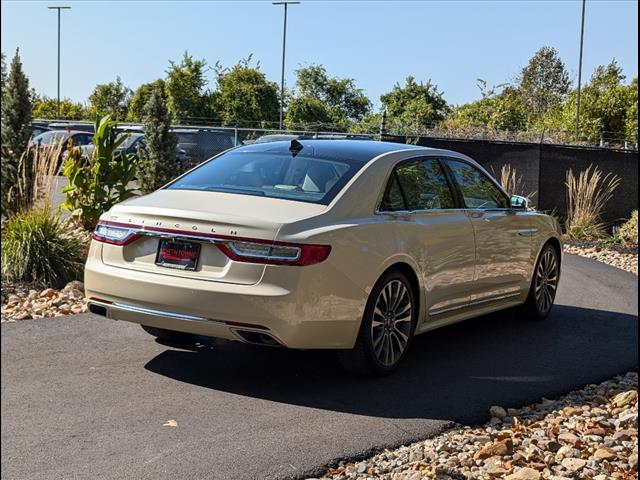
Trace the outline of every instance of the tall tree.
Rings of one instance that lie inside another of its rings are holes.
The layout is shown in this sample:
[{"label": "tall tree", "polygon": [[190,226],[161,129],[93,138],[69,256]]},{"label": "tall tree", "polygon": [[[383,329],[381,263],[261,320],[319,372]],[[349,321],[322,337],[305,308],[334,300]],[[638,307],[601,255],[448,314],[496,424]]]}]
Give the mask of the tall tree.
[{"label": "tall tree", "polygon": [[156,88],[160,88],[164,96],[166,97],[165,87],[165,83],[163,79],[158,79],[152,82],[143,84],[138,87],[133,94],[130,101],[126,119],[131,122],[142,122],[144,117],[144,110],[146,105],[150,98],[152,93]]},{"label": "tall tree", "polygon": [[527,126],[527,110],[517,89],[506,84],[497,85],[491,88],[487,88],[486,80],[478,79],[478,85],[481,91],[482,99],[462,105],[455,111],[453,121],[460,127],[489,127],[499,130],[518,131],[525,130]]},{"label": "tall tree", "polygon": [[517,79],[516,86],[524,102],[531,114],[533,122],[545,115],[549,109],[560,105],[566,98],[571,86],[571,82],[564,64],[560,58],[558,53],[554,48],[546,46],[538,50],[530,60],[527,66],[523,68]]},{"label": "tall tree", "polygon": [[177,137],[170,131],[171,117],[166,102],[163,90],[160,86],[156,86],[151,92],[149,99],[144,109],[144,128],[146,144],[146,148],[139,166],[137,177],[139,190],[144,193],[149,193],[156,190],[167,183],[178,174],[178,166],[176,156]]},{"label": "tall tree", "polygon": [[[624,84],[625,76],[621,68],[615,60],[606,65],[597,66],[588,84],[584,85],[581,91],[580,127],[581,137],[593,142],[601,140],[620,142],[626,135],[627,127],[628,111],[633,108],[633,88],[637,89],[633,82],[629,85]],[[561,129],[570,132],[575,129],[576,107],[576,99],[577,93],[573,90],[564,105],[561,116]]]},{"label": "tall tree", "polygon": [[[42,97],[36,95],[33,102],[32,117],[38,119],[54,119],[58,118],[57,103],[56,99],[44,96]],[[67,98],[60,100],[60,118],[70,120],[79,120],[92,118],[89,112],[82,103],[74,102]]]},{"label": "tall tree", "polygon": [[285,122],[289,128],[294,128],[299,125],[307,126],[332,123],[324,127],[339,129],[346,129],[350,124],[362,120],[371,110],[371,101],[367,98],[362,89],[357,88],[354,79],[332,77],[328,76],[324,66],[315,64],[297,70],[296,91],[294,96],[287,107],[287,112]]},{"label": "tall tree", "polygon": [[123,121],[126,117],[129,103],[132,93],[131,89],[123,83],[120,77],[117,77],[115,81],[104,84],[98,84],[92,93],[89,98],[91,113],[94,118],[101,118],[109,114],[116,121]]},{"label": "tall tree", "polygon": [[248,58],[240,61],[230,69],[224,69],[218,64],[215,68],[217,84],[217,89],[212,96],[213,109],[217,116],[221,118],[225,124],[231,124],[246,127],[267,127],[273,122],[278,121],[279,111],[278,88],[276,83],[267,80],[264,73],[260,71],[259,65],[251,66],[251,55]]},{"label": "tall tree", "polygon": [[5,87],[6,89],[7,72],[7,68],[6,63],[5,56],[4,52],[0,52],[1,71],[0,74],[0,91],[2,95],[4,95]]},{"label": "tall tree", "polygon": [[195,121],[211,116],[209,93],[206,89],[207,82],[206,73],[208,69],[206,61],[195,59],[186,52],[180,63],[171,61],[167,71],[166,86],[166,91],[168,98],[168,107],[174,122],[182,123]]},{"label": "tall tree", "polygon": [[10,192],[15,185],[16,181],[15,175],[18,170],[18,164],[22,155],[26,151],[31,132],[30,124],[32,109],[28,78],[23,71],[18,48],[12,60],[9,73],[6,79],[6,86],[3,87],[1,109],[1,138],[2,186],[1,190],[2,200],[2,210],[5,214],[11,209]]},{"label": "tall tree", "polygon": [[421,131],[434,126],[445,118],[448,107],[443,95],[431,81],[417,83],[414,77],[408,75],[403,86],[396,83],[392,90],[380,97],[382,103],[388,114],[388,122],[395,130],[414,131]]}]

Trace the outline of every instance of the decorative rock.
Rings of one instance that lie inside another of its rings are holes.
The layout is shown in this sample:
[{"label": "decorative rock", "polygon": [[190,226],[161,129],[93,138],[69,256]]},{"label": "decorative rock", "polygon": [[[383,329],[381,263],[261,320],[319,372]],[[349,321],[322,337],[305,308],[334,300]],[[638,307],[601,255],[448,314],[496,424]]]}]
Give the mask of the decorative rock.
[{"label": "decorative rock", "polygon": [[492,406],[489,411],[491,417],[495,417],[501,420],[502,420],[507,416],[507,412],[506,411],[503,407],[499,406]]},{"label": "decorative rock", "polygon": [[506,480],[539,480],[541,477],[540,473],[536,470],[531,468],[525,467],[520,469],[514,473],[506,477]]},{"label": "decorative rock", "polygon": [[584,468],[587,463],[587,461],[583,459],[577,458],[565,458],[561,463],[564,468],[571,472],[576,472]]},{"label": "decorative rock", "polygon": [[638,401],[638,392],[634,390],[630,390],[619,394],[614,397],[612,401],[613,405],[620,408],[625,406],[630,405]]}]

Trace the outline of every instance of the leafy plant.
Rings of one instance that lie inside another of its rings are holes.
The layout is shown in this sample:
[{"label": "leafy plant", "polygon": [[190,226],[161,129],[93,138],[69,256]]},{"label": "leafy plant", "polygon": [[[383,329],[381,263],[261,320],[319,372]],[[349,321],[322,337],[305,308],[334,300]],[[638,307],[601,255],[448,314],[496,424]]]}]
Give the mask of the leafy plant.
[{"label": "leafy plant", "polygon": [[590,166],[585,170],[580,172],[577,178],[571,169],[566,174],[567,198],[566,234],[573,239],[595,239],[603,237],[605,230],[605,226],[601,221],[601,214],[606,204],[612,197],[620,182],[620,178],[610,173],[605,175],[596,167]]},{"label": "leafy plant", "polygon": [[16,214],[8,220],[2,234],[2,273],[12,280],[31,282],[46,286],[60,287],[72,280],[81,278],[85,259],[82,243],[65,232],[58,216],[50,214],[49,208],[41,210],[33,210]]},{"label": "leafy plant", "polygon": [[623,244],[630,246],[638,246],[638,210],[635,210],[632,214],[631,218],[626,222],[622,225],[618,231],[617,236]]},{"label": "leafy plant", "polygon": [[126,155],[122,151],[118,152],[117,148],[126,140],[126,136],[117,132],[117,123],[107,116],[96,122],[93,140],[95,146],[90,159],[84,159],[79,148],[71,148],[63,167],[63,172],[69,181],[69,185],[63,188],[62,192],[67,196],[62,208],[71,212],[76,221],[85,228],[90,229],[94,228],[101,214],[117,204],[135,195],[135,189],[130,186],[135,177],[137,162],[136,156],[132,154]]}]

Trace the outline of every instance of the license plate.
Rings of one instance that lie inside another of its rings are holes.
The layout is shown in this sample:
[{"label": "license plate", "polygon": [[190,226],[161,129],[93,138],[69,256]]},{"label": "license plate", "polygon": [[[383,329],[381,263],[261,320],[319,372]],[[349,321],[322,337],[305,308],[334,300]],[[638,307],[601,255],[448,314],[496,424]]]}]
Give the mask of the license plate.
[{"label": "license plate", "polygon": [[168,240],[160,239],[155,263],[160,266],[171,268],[186,270],[195,270],[197,264],[201,246],[199,243]]}]

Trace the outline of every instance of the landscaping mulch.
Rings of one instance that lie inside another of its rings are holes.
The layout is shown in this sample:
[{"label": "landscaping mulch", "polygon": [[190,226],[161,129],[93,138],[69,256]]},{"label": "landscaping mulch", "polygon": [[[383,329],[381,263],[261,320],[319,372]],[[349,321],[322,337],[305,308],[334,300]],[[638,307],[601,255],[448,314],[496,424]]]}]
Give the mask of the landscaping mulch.
[{"label": "landscaping mulch", "polygon": [[410,480],[428,479],[449,480],[465,479],[551,480],[586,479],[602,480],[613,479],[629,480],[638,478],[638,379],[637,372],[631,372],[596,385],[592,384],[556,399],[544,399],[539,403],[515,409],[494,406],[488,411],[492,419],[482,426],[456,428],[434,438],[384,452],[363,461],[342,461],[335,468],[330,468],[322,478],[326,480],[367,479]]},{"label": "landscaping mulch", "polygon": [[564,246],[565,252],[579,255],[596,260],[632,273],[638,276],[638,246],[626,246],[619,244],[609,244],[601,242],[591,241],[584,241],[566,240]]}]

